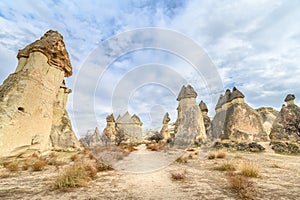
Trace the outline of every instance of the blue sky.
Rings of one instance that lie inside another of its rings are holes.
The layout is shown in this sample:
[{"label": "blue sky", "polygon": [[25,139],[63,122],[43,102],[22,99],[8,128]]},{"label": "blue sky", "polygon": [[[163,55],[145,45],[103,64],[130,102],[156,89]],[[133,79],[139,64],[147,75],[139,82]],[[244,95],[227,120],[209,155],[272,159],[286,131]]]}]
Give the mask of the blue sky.
[{"label": "blue sky", "polygon": [[[15,70],[17,63],[17,51],[39,38],[49,29],[57,30],[62,34],[71,59],[74,75],[66,80],[73,92],[69,99],[68,108],[76,134],[80,136],[96,126],[103,130],[105,123],[105,116],[112,112],[122,114],[127,110],[140,115],[146,127],[156,127],[160,125],[164,112],[169,112],[172,121],[176,120],[177,95],[182,84],[189,83],[193,85],[198,93],[198,103],[202,99],[207,102],[210,112],[210,116],[214,114],[215,102],[220,92],[228,87],[236,86],[246,95],[246,102],[253,107],[271,106],[279,110],[287,93],[293,93],[297,96],[296,103],[300,104],[300,89],[299,85],[300,69],[300,2],[295,0],[285,1],[275,0],[255,1],[200,1],[196,0],[184,1],[131,1],[127,0],[113,1],[53,1],[23,0],[10,1],[2,0],[0,6],[0,83]],[[189,61],[180,55],[176,54],[176,50],[182,50],[181,54],[191,55],[196,52],[184,44],[191,40],[204,52],[203,60],[198,62],[202,67],[199,74]],[[145,34],[136,34],[135,30],[143,30],[150,27],[175,32],[175,35],[154,34],[149,37]],[[223,88],[214,88],[215,82],[205,75],[217,70],[216,78],[221,78]],[[174,42],[177,34],[189,38],[180,42]],[[147,48],[155,43],[154,39],[160,43],[159,48]],[[106,59],[114,58],[113,62],[104,66]],[[126,47],[134,51],[125,51]]]}]

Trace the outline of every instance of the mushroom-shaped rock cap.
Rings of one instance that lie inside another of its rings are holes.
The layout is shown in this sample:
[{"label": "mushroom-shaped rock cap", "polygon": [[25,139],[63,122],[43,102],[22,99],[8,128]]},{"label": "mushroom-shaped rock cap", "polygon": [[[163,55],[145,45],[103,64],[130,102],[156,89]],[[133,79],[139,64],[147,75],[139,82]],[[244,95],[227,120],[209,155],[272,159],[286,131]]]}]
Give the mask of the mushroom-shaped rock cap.
[{"label": "mushroom-shaped rock cap", "polygon": [[202,99],[199,105],[201,111],[204,112],[208,112],[208,110],[207,106],[203,101]]},{"label": "mushroom-shaped rock cap", "polygon": [[294,100],[295,99],[295,95],[293,94],[288,94],[285,99],[284,101],[287,102],[287,101]]},{"label": "mushroom-shaped rock cap", "polygon": [[114,115],[112,114],[108,115],[106,118],[106,122],[115,122]]},{"label": "mushroom-shaped rock cap", "polygon": [[196,98],[197,96],[197,94],[194,89],[191,85],[186,85],[188,86],[182,86],[181,90],[178,96],[177,101],[180,101],[181,99],[188,98]]},{"label": "mushroom-shaped rock cap", "polygon": [[163,120],[163,124],[168,124],[168,123],[170,120],[169,113],[167,112],[164,116]]},{"label": "mushroom-shaped rock cap", "polygon": [[230,96],[230,100],[232,100],[238,98],[244,98],[245,97],[244,94],[235,87],[234,86],[232,92]]},{"label": "mushroom-shaped rock cap", "polygon": [[63,41],[63,37],[59,32],[51,30],[49,30],[38,40],[30,44],[23,49],[18,52],[17,58],[20,59],[21,57],[25,57],[28,58],[30,53],[35,52],[40,52],[44,54],[48,59],[48,63],[53,66],[62,70],[65,72],[65,76],[71,76],[72,74],[72,68],[67,50],[66,51],[65,45]]}]

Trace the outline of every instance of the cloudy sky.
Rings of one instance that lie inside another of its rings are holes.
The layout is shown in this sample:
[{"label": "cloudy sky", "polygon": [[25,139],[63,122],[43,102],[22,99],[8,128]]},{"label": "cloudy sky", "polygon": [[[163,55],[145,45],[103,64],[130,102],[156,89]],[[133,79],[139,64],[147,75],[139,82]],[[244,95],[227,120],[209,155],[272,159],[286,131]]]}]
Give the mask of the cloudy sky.
[{"label": "cloudy sky", "polygon": [[268,105],[279,110],[287,93],[293,93],[299,98],[295,101],[300,104],[300,89],[299,85],[300,69],[300,2],[296,0],[284,1],[275,0],[221,1],[178,1],[174,0],[158,1],[145,0],[135,1],[124,0],[116,1],[79,1],[1,0],[0,8],[0,83],[15,70],[17,63],[17,51],[39,38],[49,29],[57,30],[63,35],[73,68],[73,76],[66,80],[67,84],[73,91],[68,103],[68,108],[76,134],[80,137],[97,126],[102,130],[105,125],[105,117],[113,111],[115,115],[124,114],[127,109],[132,114],[138,114],[146,127],[158,127],[165,112],[169,112],[172,121],[176,121],[177,94],[183,84],[191,84],[198,93],[198,103],[202,98],[208,105],[210,110],[209,114],[213,115],[217,97],[227,88],[237,87],[246,95],[246,102],[255,108]]}]

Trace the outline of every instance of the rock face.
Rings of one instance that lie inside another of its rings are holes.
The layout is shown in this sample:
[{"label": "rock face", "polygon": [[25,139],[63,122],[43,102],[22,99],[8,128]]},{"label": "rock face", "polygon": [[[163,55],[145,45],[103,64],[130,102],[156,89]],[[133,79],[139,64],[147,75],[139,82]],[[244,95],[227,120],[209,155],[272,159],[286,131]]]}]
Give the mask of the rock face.
[{"label": "rock face", "polygon": [[107,123],[106,127],[103,131],[103,134],[107,136],[111,142],[114,142],[116,137],[117,132],[116,128],[117,129],[116,123],[114,117],[114,115],[113,114],[106,116],[106,123]]},{"label": "rock face", "polygon": [[107,136],[110,140],[111,142],[115,142],[117,137],[121,135],[123,136],[124,134],[124,140],[126,140],[129,142],[135,142],[142,141],[142,123],[140,119],[135,113],[132,117],[129,113],[130,112],[126,112],[123,116],[118,116],[117,120],[115,122],[114,116],[113,114],[109,115],[106,119],[107,124],[105,129],[103,130],[103,134]]},{"label": "rock face", "polygon": [[169,113],[166,113],[163,119],[163,125],[161,130],[160,132],[161,136],[162,134],[163,140],[167,141],[170,137],[171,139],[171,133],[169,128],[169,124],[170,120]]},{"label": "rock face", "polygon": [[17,57],[19,61],[16,71],[7,78],[0,87],[0,156],[12,155],[16,155],[28,149],[36,149],[42,151],[54,148],[79,148],[80,145],[72,129],[68,115],[65,109],[68,93],[70,92],[64,84],[64,77],[72,75],[72,69],[67,51],[63,42],[63,38],[58,32],[50,30],[39,40],[36,41],[19,51]]},{"label": "rock face", "polygon": [[263,127],[265,133],[266,132],[269,137],[271,130],[273,124],[279,113],[278,111],[270,107],[263,107],[255,110],[259,113]]},{"label": "rock face", "polygon": [[178,114],[175,127],[175,134],[174,143],[176,146],[183,147],[189,146],[195,142],[203,143],[206,141],[206,137],[205,128],[202,115],[199,107],[196,103],[197,94],[193,88],[190,85],[182,87],[177,99],[179,101],[177,111],[178,109]]},{"label": "rock face", "polygon": [[203,119],[206,132],[207,136],[209,133],[209,131],[211,127],[211,120],[209,116],[208,115],[208,110],[207,106],[203,101],[202,99],[199,105],[199,107],[201,111]]},{"label": "rock face", "polygon": [[80,142],[85,146],[89,146],[106,145],[110,143],[110,142],[109,138],[105,135],[100,135],[98,128],[96,127],[94,132],[92,134],[88,134],[83,138],[80,139]]},{"label": "rock face", "polygon": [[300,108],[296,105],[294,103],[295,96],[291,94],[290,94],[286,97],[285,101],[287,105],[283,105],[275,121],[274,121],[270,135],[271,140],[277,140],[296,141],[300,141]]},{"label": "rock face", "polygon": [[212,122],[211,135],[215,138],[228,139],[234,141],[263,141],[267,140],[267,135],[264,131],[258,112],[251,108],[244,100],[244,96],[238,89],[234,87],[232,92],[228,89],[223,96],[221,95],[215,108],[216,114]]},{"label": "rock face", "polygon": [[126,112],[124,115],[119,118],[118,119],[116,123],[118,133],[119,132],[121,132],[125,134],[125,137],[127,141],[132,142],[139,142],[143,140],[142,133],[142,123],[139,117],[136,115],[131,116],[129,112]]}]

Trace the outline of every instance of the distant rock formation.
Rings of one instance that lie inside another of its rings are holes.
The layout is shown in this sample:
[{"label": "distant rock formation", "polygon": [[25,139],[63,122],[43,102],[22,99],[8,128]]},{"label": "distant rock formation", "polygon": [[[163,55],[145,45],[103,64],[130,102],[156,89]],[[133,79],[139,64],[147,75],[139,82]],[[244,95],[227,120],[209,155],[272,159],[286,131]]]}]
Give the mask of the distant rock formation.
[{"label": "distant rock formation", "polygon": [[296,141],[300,141],[300,108],[296,105],[294,103],[295,95],[289,93],[285,99],[285,101],[287,105],[283,105],[275,121],[274,121],[270,135],[271,140],[277,141],[276,140],[292,141],[292,142]]},{"label": "distant rock formation", "polygon": [[202,115],[199,107],[196,103],[197,92],[189,85],[187,86],[183,86],[178,96],[177,101],[179,101],[177,111],[178,109],[178,114],[175,127],[175,134],[174,143],[176,146],[183,147],[189,146],[195,142],[202,143],[206,142],[206,137],[205,128]]},{"label": "distant rock formation", "polygon": [[117,126],[115,121],[114,116],[113,114],[106,116],[106,122],[107,124],[104,130],[103,129],[103,134],[107,136],[111,142],[114,142],[116,138],[117,130]]},{"label": "distant rock formation", "polygon": [[169,127],[169,125],[170,119],[168,111],[164,116],[163,121],[163,125],[161,130],[160,132],[161,136],[162,134],[163,140],[167,141],[170,137],[171,139],[171,133]]},{"label": "distant rock formation", "polygon": [[209,133],[209,131],[211,127],[211,120],[209,116],[208,115],[208,110],[207,106],[203,101],[202,99],[200,103],[199,102],[199,107],[201,111],[203,119],[206,132],[207,136]]},{"label": "distant rock formation", "polygon": [[258,109],[255,110],[259,113],[263,127],[264,132],[266,132],[269,137],[271,130],[273,124],[279,113],[278,111],[270,107],[262,107]]},{"label": "distant rock formation", "polygon": [[80,144],[73,131],[71,125],[66,109],[67,96],[70,91],[64,84],[64,77],[72,76],[72,69],[67,51],[64,44],[62,36],[56,31],[49,30],[39,39],[18,52],[17,57],[19,61],[16,71],[7,78],[0,87],[0,156],[15,155],[23,154],[27,149],[34,149],[42,151],[54,148],[79,148]]},{"label": "distant rock formation", "polygon": [[94,132],[92,134],[88,134],[83,138],[80,139],[80,141],[82,144],[82,145],[90,147],[93,146],[101,145],[105,145],[110,144],[110,142],[109,138],[105,135],[104,134],[100,135],[98,128],[96,127]]},{"label": "distant rock formation", "polygon": [[136,115],[131,116],[129,112],[127,112],[116,121],[117,131],[117,132],[121,132],[125,134],[125,137],[127,141],[132,142],[139,142],[143,140],[142,133],[142,123],[139,117]]},{"label": "distant rock formation", "polygon": [[111,142],[115,142],[117,138],[121,135],[122,135],[123,138],[129,142],[135,142],[142,141],[142,123],[139,117],[136,115],[131,116],[129,112],[127,112],[122,116],[118,116],[117,120],[114,119],[114,115],[112,114],[108,116],[107,116],[106,120],[107,124],[105,129],[103,130],[103,134],[107,136],[110,140]]},{"label": "distant rock formation", "polygon": [[235,86],[231,92],[228,88],[223,96],[221,95],[215,108],[216,114],[212,122],[211,134],[215,138],[228,139],[234,141],[264,141],[268,139],[267,135],[264,131],[258,112],[251,108],[244,100],[244,96]]}]

